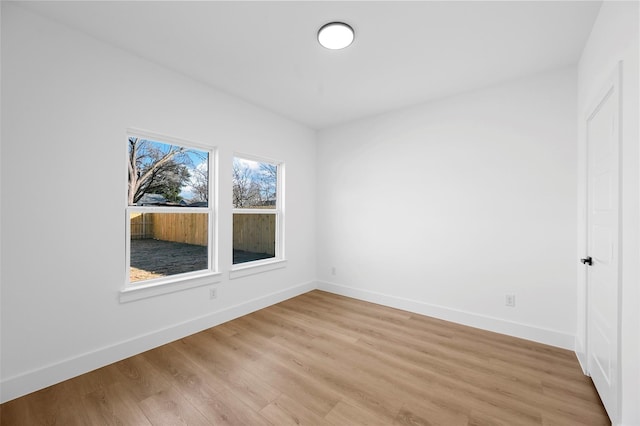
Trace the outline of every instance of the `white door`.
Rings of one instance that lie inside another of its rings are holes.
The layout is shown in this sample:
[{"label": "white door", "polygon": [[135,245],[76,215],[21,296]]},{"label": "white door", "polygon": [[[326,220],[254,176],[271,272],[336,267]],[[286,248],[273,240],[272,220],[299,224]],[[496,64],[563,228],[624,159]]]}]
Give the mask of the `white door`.
[{"label": "white door", "polygon": [[620,262],[619,243],[620,238],[619,217],[620,117],[620,67],[618,67],[603,89],[586,119],[587,155],[588,159],[587,182],[588,193],[587,232],[588,258],[581,260],[587,265],[588,319],[587,323],[588,369],[610,418],[615,421],[618,412],[619,364],[619,271]]}]

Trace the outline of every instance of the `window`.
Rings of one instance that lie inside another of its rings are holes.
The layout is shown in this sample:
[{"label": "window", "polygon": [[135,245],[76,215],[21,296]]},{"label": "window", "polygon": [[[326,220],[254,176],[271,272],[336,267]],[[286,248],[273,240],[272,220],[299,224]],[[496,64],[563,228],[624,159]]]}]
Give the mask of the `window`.
[{"label": "window", "polygon": [[236,156],[233,160],[233,265],[244,266],[260,265],[284,259],[283,234],[283,167],[281,163],[245,156]]},{"label": "window", "polygon": [[198,147],[191,143],[145,132],[130,131],[127,138],[128,150],[127,165],[128,169],[126,243],[127,290],[173,283],[212,274],[215,270],[213,247],[213,238],[212,173],[211,169],[213,152],[210,148]]}]

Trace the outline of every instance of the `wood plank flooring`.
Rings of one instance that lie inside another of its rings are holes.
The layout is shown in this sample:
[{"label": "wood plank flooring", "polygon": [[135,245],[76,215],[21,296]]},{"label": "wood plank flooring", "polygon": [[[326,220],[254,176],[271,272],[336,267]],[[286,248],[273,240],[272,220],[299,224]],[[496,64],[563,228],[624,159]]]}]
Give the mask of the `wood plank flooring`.
[{"label": "wood plank flooring", "polygon": [[589,378],[583,375],[572,352],[318,291],[303,295],[4,404],[0,407],[1,425],[295,425],[509,425],[606,425],[610,423]]}]

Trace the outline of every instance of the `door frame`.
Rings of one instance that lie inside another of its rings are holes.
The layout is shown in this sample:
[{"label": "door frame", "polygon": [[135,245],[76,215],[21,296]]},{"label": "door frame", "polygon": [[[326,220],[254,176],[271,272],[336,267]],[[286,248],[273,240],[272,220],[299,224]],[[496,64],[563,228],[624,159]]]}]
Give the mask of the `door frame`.
[{"label": "door frame", "polygon": [[[597,111],[609,92],[614,90],[618,107],[617,126],[618,162],[618,198],[617,202],[618,214],[618,252],[617,298],[616,302],[617,306],[616,330],[617,336],[615,348],[616,352],[615,356],[617,364],[615,389],[616,399],[613,413],[608,413],[611,417],[612,424],[616,424],[621,411],[622,379],[621,371],[622,353],[621,348],[622,310],[622,225],[622,127],[623,107],[621,95],[623,62],[619,61],[606,80],[600,82],[596,97],[592,99],[586,112],[581,119],[581,125],[584,129],[585,166],[583,170],[585,186],[584,209],[584,242],[583,253],[584,257],[589,256],[589,152],[588,122]],[[584,323],[585,327],[584,342],[585,360],[583,368],[585,374],[591,377],[590,364],[590,315],[589,310],[591,302],[589,280],[589,273],[588,268],[585,272],[582,284],[585,296],[584,301]]]}]

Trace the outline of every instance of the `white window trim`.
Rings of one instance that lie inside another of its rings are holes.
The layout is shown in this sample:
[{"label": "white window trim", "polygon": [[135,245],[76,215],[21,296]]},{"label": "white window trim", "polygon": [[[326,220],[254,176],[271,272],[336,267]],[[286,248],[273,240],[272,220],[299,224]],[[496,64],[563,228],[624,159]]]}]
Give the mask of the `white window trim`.
[{"label": "white window trim", "polygon": [[286,268],[287,264],[287,259],[270,258],[270,259],[259,260],[235,265],[233,269],[229,271],[229,279],[234,279],[262,273],[278,269]]},{"label": "white window trim", "polygon": [[222,274],[218,272],[213,273],[209,272],[196,271],[196,272],[187,273],[176,275],[171,278],[163,278],[147,280],[142,284],[128,287],[121,290],[119,296],[120,303],[124,303],[156,296],[180,291],[198,287],[220,283],[222,278]]},{"label": "white window trim", "polygon": [[[285,215],[284,210],[285,190],[284,186],[285,174],[285,166],[283,161],[276,160],[258,156],[235,152],[233,157],[254,161],[273,164],[277,166],[277,173],[276,192],[277,196],[275,209],[232,208],[232,214],[272,214],[276,215],[275,257],[271,258],[236,264],[232,263],[229,275],[229,279],[234,279],[278,269],[285,268],[287,265],[285,254],[285,234],[284,219]],[[233,250],[233,241],[231,241],[232,248]]]},{"label": "white window trim", "polygon": [[[216,148],[204,144],[138,129],[129,128],[126,133],[126,137],[130,136],[187,147],[207,152],[209,156],[209,186],[208,207],[167,207],[129,206],[127,194],[128,188],[128,178],[125,178],[124,195],[125,203],[125,246],[125,283],[119,294],[119,302],[123,303],[175,292],[197,287],[220,283],[222,274],[218,271],[218,243],[217,239],[218,231],[218,191],[216,175],[218,168],[218,157]],[[207,269],[147,280],[134,283],[130,282],[130,236],[131,229],[130,214],[135,212],[180,213],[208,213],[208,254],[209,268]],[[128,149],[125,149],[125,167],[128,161]]]}]

